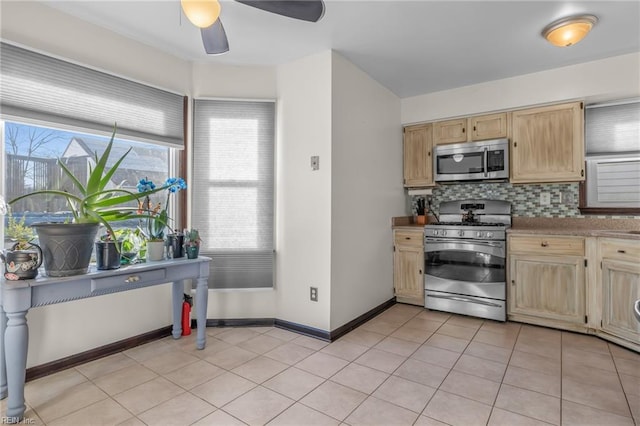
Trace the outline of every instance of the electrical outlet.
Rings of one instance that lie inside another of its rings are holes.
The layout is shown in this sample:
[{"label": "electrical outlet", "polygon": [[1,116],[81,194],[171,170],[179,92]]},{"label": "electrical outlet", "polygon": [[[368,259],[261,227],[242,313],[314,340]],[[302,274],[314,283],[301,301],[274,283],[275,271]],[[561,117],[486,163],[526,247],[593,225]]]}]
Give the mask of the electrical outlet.
[{"label": "electrical outlet", "polygon": [[540,193],[540,205],[543,206],[547,206],[551,204],[551,197],[549,192],[544,192]]},{"label": "electrical outlet", "polygon": [[314,171],[319,170],[319,156],[312,156],[311,159],[310,164],[311,162],[311,169]]},{"label": "electrical outlet", "polygon": [[561,202],[566,205],[573,205],[574,203],[574,197],[572,192],[568,191],[564,191],[562,192],[561,193]]},{"label": "electrical outlet", "polygon": [[310,300],[313,301],[317,302],[318,300],[318,288],[316,287],[310,287]]}]

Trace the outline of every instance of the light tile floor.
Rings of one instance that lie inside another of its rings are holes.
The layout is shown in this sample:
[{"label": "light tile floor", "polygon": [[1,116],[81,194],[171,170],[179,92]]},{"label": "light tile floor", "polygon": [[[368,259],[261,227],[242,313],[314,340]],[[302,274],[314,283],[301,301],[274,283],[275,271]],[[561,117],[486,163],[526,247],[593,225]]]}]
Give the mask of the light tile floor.
[{"label": "light tile floor", "polygon": [[195,333],[179,340],[166,338],[27,383],[26,392],[28,424],[65,425],[103,424],[108,425],[373,425],[631,425],[640,423],[640,355],[594,337],[516,323],[501,323],[431,311],[414,306],[397,304],[332,344],[273,327],[209,328],[206,350],[195,351]]}]

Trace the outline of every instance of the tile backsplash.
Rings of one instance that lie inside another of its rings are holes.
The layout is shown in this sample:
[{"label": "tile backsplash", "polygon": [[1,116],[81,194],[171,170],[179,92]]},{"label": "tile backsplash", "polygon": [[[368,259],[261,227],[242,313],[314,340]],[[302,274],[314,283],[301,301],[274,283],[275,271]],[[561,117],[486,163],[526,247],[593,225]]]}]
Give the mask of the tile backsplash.
[{"label": "tile backsplash", "polygon": [[[578,198],[579,187],[578,183],[555,184],[538,184],[514,185],[510,183],[462,183],[458,184],[442,185],[433,188],[432,201],[432,209],[438,214],[440,202],[452,200],[481,198],[488,199],[506,200],[512,203],[512,216],[529,217],[584,217],[578,208],[579,196]],[[417,200],[425,196],[410,196],[410,212],[415,215],[416,211]],[[548,193],[550,197],[550,204],[544,206],[540,204],[541,193]],[[601,216],[610,218],[615,216]]]}]

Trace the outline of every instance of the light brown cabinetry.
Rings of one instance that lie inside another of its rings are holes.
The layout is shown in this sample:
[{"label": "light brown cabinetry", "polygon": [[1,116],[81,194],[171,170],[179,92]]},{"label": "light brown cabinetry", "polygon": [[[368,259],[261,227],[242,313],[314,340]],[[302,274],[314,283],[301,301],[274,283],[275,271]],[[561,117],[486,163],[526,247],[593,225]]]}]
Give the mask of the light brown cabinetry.
[{"label": "light brown cabinetry", "polygon": [[576,324],[582,330],[586,322],[585,241],[583,237],[535,235],[511,235],[508,240],[509,252],[508,309],[509,319],[544,325],[575,329]]},{"label": "light brown cabinetry", "polygon": [[509,113],[505,112],[478,116],[449,120],[434,123],[434,145],[477,141],[502,138],[508,138],[509,118]]},{"label": "light brown cabinetry", "polygon": [[422,124],[420,125],[408,126],[404,127],[403,144],[404,187],[421,187],[434,186],[432,152],[433,142],[432,124]]},{"label": "light brown cabinetry", "polygon": [[571,103],[513,111],[512,116],[512,134],[510,159],[511,163],[511,183],[517,183],[584,181],[584,138],[583,134],[584,120],[583,104],[579,102]]},{"label": "light brown cabinetry", "polygon": [[640,257],[640,241],[613,239],[603,239],[599,241],[598,249],[601,261],[601,286],[602,308],[601,331],[611,336],[614,341],[624,344],[626,342],[617,339],[622,339],[636,344],[636,350],[640,349],[640,323],[636,319],[633,313],[633,305],[635,301],[640,299],[640,265],[638,261]]},{"label": "light brown cabinetry", "polygon": [[424,288],[423,273],[424,263],[423,230],[420,228],[413,230],[394,230],[394,290],[396,298],[398,302],[424,306]]}]

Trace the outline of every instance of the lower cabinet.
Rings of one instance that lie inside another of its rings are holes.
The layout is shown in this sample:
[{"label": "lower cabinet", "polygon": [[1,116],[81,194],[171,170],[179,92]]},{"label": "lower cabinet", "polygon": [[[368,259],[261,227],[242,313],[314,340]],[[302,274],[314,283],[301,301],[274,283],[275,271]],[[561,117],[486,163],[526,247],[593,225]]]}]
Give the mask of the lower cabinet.
[{"label": "lower cabinet", "polygon": [[423,229],[409,230],[402,230],[394,230],[394,293],[398,302],[424,306],[424,283],[423,276],[424,260]]},{"label": "lower cabinet", "polygon": [[567,323],[580,324],[585,324],[585,273],[584,258],[573,256],[512,255],[510,261],[510,294],[510,314],[518,314]]},{"label": "lower cabinet", "polygon": [[508,238],[509,262],[508,299],[508,313],[509,319],[543,325],[581,331],[586,329],[586,318],[585,241],[584,237],[540,235],[513,235]]},{"label": "lower cabinet", "polygon": [[640,257],[640,242],[615,240],[616,239],[603,239],[599,245],[601,261],[602,321],[600,331],[614,337],[618,343],[624,343],[617,340],[618,338],[634,342],[640,346],[640,324],[633,314],[633,306],[636,300],[640,300],[640,265],[638,261]]}]

